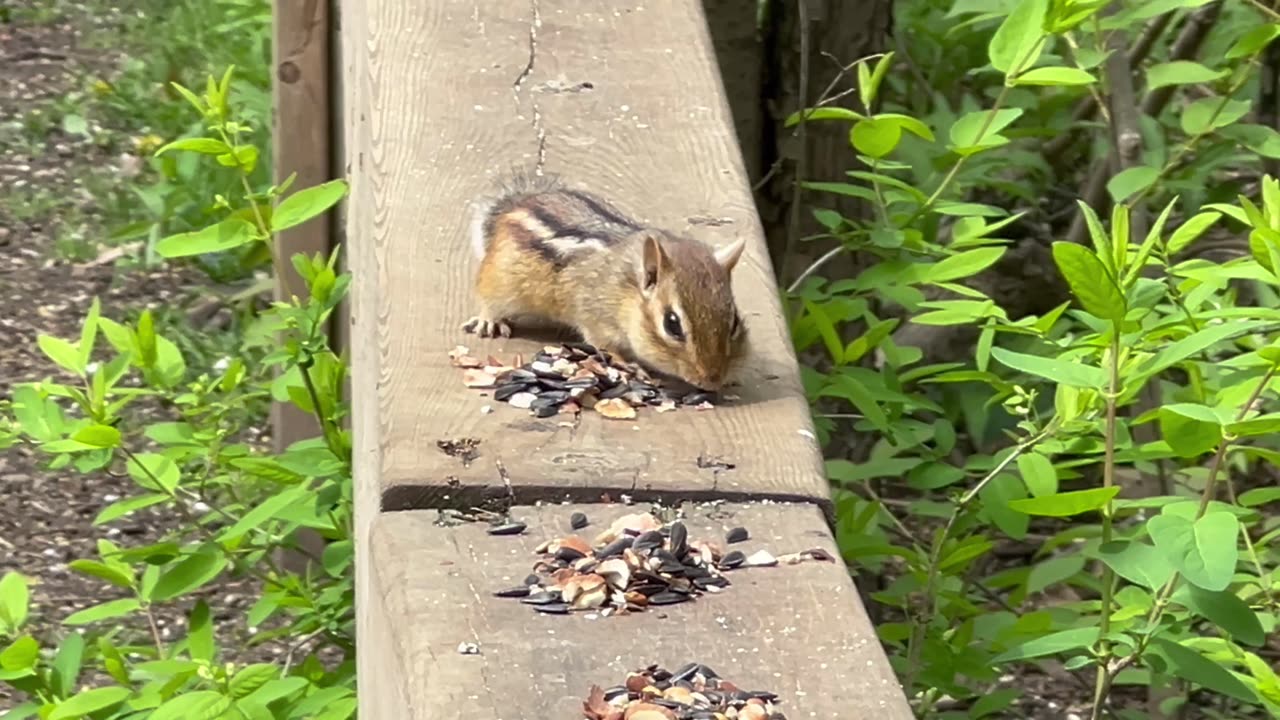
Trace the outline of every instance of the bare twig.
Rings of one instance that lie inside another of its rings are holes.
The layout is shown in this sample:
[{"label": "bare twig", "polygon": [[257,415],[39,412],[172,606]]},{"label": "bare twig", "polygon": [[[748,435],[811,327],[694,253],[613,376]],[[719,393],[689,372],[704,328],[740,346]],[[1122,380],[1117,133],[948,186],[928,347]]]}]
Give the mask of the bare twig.
[{"label": "bare twig", "polygon": [[[1042,154],[1053,163],[1075,140],[1077,130],[1076,125],[1092,118],[1098,109],[1098,105],[1093,95],[1087,95],[1080,100],[1073,110],[1072,117],[1067,129],[1060,135],[1045,143]],[[1142,33],[1128,51],[1127,60],[1129,68],[1136,68],[1146,59],[1158,39],[1162,36],[1176,13],[1168,12],[1154,19],[1146,25]]]},{"label": "bare twig", "polygon": [[[1170,60],[1186,60],[1196,55],[1221,9],[1221,0],[1201,8],[1192,14],[1176,40],[1170,52]],[[1109,175],[1109,159],[1094,162],[1081,193],[1082,199],[1096,210],[1104,204],[1106,183]],[[1163,109],[1170,99],[1175,88],[1170,86],[1149,90],[1144,96],[1141,103],[1141,115],[1156,115]],[[1077,212],[1067,238],[1074,242],[1082,242],[1085,228],[1082,215]]]}]

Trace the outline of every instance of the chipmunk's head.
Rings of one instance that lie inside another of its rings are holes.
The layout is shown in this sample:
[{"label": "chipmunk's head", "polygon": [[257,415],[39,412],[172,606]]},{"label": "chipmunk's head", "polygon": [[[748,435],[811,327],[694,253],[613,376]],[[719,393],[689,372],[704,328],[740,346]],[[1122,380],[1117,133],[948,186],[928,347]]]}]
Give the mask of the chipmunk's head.
[{"label": "chipmunk's head", "polygon": [[638,359],[659,371],[673,375],[704,390],[718,391],[745,347],[745,330],[733,296],[730,277],[745,248],[745,239],[740,239],[715,251],[697,241],[654,230],[644,230],[636,273],[642,301],[636,321],[640,326],[630,339]]}]

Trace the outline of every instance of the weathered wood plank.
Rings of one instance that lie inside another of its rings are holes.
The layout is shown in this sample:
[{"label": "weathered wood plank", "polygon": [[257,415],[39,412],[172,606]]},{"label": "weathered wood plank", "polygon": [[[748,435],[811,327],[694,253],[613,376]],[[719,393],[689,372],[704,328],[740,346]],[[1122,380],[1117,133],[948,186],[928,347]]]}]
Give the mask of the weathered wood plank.
[{"label": "weathered wood plank", "polygon": [[[565,534],[568,515],[579,509],[593,521],[581,534],[590,539],[617,517],[643,508],[614,505],[517,507],[512,515],[530,524],[524,536],[491,537],[480,524],[446,527],[435,526],[435,511],[385,513],[376,519],[370,539],[375,608],[363,609],[392,620],[398,630],[378,650],[385,668],[400,668],[412,681],[398,708],[387,705],[385,718],[412,720],[449,717],[461,720],[581,717],[581,703],[593,683],[606,687],[624,680],[625,672],[657,661],[673,668],[690,661],[702,662],[741,685],[779,693],[787,718],[907,720],[912,716],[843,564],[818,562],[730,571],[731,587],[691,602],[624,616],[588,618],[583,614],[548,617],[513,599],[495,598],[491,592],[519,583],[533,567],[533,549],[544,540]],[[727,528],[742,524],[752,532],[751,539],[733,547],[749,553],[765,548],[776,554],[818,547],[837,553],[820,513],[812,505],[748,503],[693,507],[685,521],[692,538],[722,538]],[[477,642],[480,655],[459,655],[458,644]]]},{"label": "weathered wood plank", "polygon": [[[363,55],[366,92],[357,122],[367,124],[368,142],[352,149],[353,173],[371,188],[364,201],[352,200],[351,243],[373,246],[363,282],[376,284],[360,322],[380,324],[352,342],[376,342],[380,359],[379,402],[382,500],[385,510],[471,504],[508,490],[493,470],[495,458],[506,464],[515,498],[597,501],[603,491],[612,495],[806,499],[828,504],[828,489],[763,241],[699,3],[694,0],[660,0],[625,9],[606,1],[545,0],[522,6],[449,0],[427,3],[375,0],[344,5],[348,26],[355,11],[365,19],[356,47]],[[588,412],[573,430],[498,403],[491,415],[480,412],[491,401],[466,388],[445,354],[456,343],[507,357],[542,344],[532,340],[480,341],[457,328],[474,311],[471,292],[474,263],[467,239],[468,204],[514,168],[533,169],[539,162],[569,183],[601,193],[644,220],[692,233],[717,246],[744,235],[750,244],[735,276],[735,289],[756,350],[744,371],[739,403],[707,412],[644,413],[636,422],[609,421]],[[480,459],[466,466],[436,449],[438,439],[479,438]],[[699,466],[698,457],[722,459],[736,467],[717,473]]]}]

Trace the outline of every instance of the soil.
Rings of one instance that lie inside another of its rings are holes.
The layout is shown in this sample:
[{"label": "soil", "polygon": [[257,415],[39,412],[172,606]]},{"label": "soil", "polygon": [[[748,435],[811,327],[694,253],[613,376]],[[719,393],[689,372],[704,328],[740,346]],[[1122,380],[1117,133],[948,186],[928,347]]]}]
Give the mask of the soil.
[{"label": "soil", "polygon": [[[15,17],[11,23],[0,22],[0,161],[0,299],[0,398],[9,398],[14,384],[51,378],[71,381],[37,349],[38,333],[76,340],[93,297],[100,297],[103,314],[121,321],[130,309],[191,306],[199,292],[203,275],[180,266],[116,269],[121,250],[101,243],[98,256],[83,263],[59,259],[57,240],[72,230],[90,240],[111,233],[82,180],[89,172],[113,171],[138,160],[126,154],[113,156],[88,139],[51,129],[40,144],[14,142],[30,112],[59,100],[90,70],[109,75],[118,58],[109,53],[80,50],[84,29],[65,23],[25,24]],[[96,557],[99,536],[130,547],[155,542],[180,525],[177,519],[147,510],[98,528],[90,524],[98,512],[113,501],[138,492],[128,475],[105,472],[86,475],[71,469],[49,471],[32,447],[19,445],[0,453],[0,574],[18,570],[32,580],[30,631],[47,647],[65,632],[60,621],[75,611],[122,596],[121,590],[68,569],[70,560]],[[253,600],[252,589],[243,580],[228,580],[199,593],[211,606],[227,661],[250,662],[283,652],[283,648],[267,647],[246,650],[236,644],[245,610]],[[162,638],[179,633],[194,599],[157,614],[156,625]],[[128,628],[120,643],[151,643],[146,623]],[[0,682],[0,712],[22,701]],[[70,229],[63,220],[74,215],[80,226]],[[153,407],[141,411],[155,419],[162,411]],[[86,13],[92,22],[107,22],[107,18]],[[36,204],[32,197],[55,199]]]}]

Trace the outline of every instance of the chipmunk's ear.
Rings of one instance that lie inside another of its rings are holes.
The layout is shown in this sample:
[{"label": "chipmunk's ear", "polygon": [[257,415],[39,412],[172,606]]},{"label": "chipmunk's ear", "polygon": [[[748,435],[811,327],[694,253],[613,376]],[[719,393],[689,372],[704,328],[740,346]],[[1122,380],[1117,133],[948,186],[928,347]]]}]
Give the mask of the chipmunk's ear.
[{"label": "chipmunk's ear", "polygon": [[660,243],[658,235],[651,233],[646,233],[643,240],[641,289],[645,295],[651,295],[656,288],[660,277],[665,273],[668,262],[668,258]]},{"label": "chipmunk's ear", "polygon": [[718,263],[728,272],[732,272],[740,258],[745,248],[746,238],[740,238],[728,245],[715,251],[715,257]]}]

